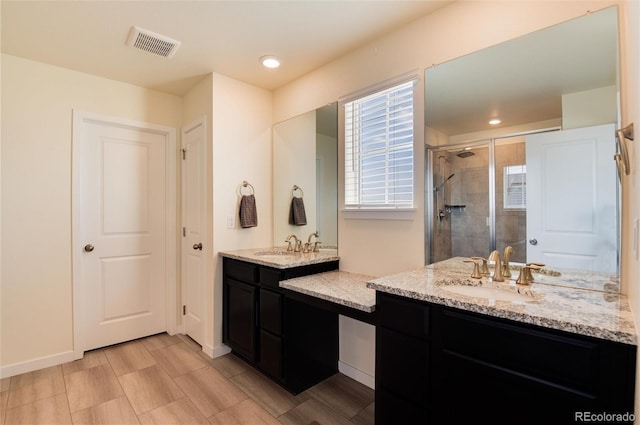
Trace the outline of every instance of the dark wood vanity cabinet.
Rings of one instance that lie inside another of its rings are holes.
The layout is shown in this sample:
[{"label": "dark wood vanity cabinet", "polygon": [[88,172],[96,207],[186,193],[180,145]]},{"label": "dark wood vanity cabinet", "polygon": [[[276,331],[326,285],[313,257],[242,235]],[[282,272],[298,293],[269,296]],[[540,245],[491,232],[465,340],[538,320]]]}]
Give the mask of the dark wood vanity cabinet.
[{"label": "dark wood vanity cabinet", "polygon": [[[223,258],[223,342],[239,355],[291,392],[296,394],[337,372],[338,351],[337,328],[337,315],[307,306],[299,306],[297,302],[286,299],[284,290],[279,287],[279,281],[338,269],[338,261],[328,262],[281,269],[274,268],[229,258]],[[316,332],[313,328],[326,329],[335,336],[326,337]]]},{"label": "dark wood vanity cabinet", "polygon": [[634,411],[634,399],[636,346],[618,343],[469,312],[449,307],[377,293],[378,325],[376,331],[376,425],[397,424],[399,411],[406,423],[440,424],[477,423],[507,424],[576,423],[580,412],[617,414]]}]

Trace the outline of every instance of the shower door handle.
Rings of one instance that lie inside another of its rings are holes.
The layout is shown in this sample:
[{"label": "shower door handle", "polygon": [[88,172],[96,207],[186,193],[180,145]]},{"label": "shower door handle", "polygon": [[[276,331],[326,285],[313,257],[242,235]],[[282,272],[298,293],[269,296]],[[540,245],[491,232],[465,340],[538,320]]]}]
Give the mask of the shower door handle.
[{"label": "shower door handle", "polygon": [[538,242],[537,239],[533,238],[529,240],[529,242],[530,244],[535,246],[535,244],[536,246]]}]

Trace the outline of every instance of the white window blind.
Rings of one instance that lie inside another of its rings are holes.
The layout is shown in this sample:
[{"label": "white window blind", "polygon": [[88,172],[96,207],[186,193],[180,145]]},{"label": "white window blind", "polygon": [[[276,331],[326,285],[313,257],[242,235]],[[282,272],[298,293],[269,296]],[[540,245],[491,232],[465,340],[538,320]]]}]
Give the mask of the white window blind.
[{"label": "white window blind", "polygon": [[413,80],[349,102],[344,104],[345,110],[345,208],[413,208],[414,156],[414,111]]},{"label": "white window blind", "polygon": [[521,210],[526,209],[526,165],[513,165],[504,167],[503,182],[503,189],[504,209],[514,209]]}]

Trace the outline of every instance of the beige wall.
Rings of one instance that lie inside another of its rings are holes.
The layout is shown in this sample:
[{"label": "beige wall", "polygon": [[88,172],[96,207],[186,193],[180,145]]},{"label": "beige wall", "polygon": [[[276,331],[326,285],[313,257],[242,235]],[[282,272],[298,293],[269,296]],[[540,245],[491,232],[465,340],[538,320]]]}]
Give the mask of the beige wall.
[{"label": "beige wall", "polygon": [[597,89],[567,94],[562,96],[562,128],[565,130],[612,123],[617,123],[618,118],[617,113],[618,107],[618,90],[614,85]]},{"label": "beige wall", "polygon": [[317,207],[318,215],[317,220],[319,224],[318,228],[319,232],[319,239],[324,247],[337,246],[337,195],[337,165],[338,161],[337,142],[337,138],[318,133],[316,139],[316,153],[318,158],[321,158],[321,182],[316,182],[320,187],[316,196],[321,200]]},{"label": "beige wall", "polygon": [[[219,74],[213,74],[213,99],[212,154],[213,244],[212,257],[213,265],[211,284],[207,297],[209,304],[210,323],[213,323],[213,333],[207,336],[212,338],[214,351],[222,349],[222,261],[218,256],[218,251],[270,246],[272,242],[272,174],[271,170],[272,158],[271,153],[272,97],[271,92],[237,81]],[[239,227],[237,218],[235,229],[226,229],[226,217],[231,216],[238,217],[238,186],[245,180],[252,184],[255,190],[256,203],[258,215],[258,227],[243,229]]]},{"label": "beige wall", "polygon": [[71,202],[72,110],[77,109],[174,127],[180,127],[182,102],[180,98],[134,86],[2,54],[2,255],[0,316],[1,326],[0,354],[2,367],[52,357],[73,351],[71,240]]}]

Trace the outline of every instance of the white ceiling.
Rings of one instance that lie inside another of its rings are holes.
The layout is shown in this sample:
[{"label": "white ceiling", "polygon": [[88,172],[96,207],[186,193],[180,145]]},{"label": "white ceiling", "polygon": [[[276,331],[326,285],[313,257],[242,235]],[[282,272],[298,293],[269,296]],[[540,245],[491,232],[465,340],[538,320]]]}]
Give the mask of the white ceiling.
[{"label": "white ceiling", "polygon": [[[388,0],[384,1],[349,0],[247,1],[182,0],[174,1],[149,0],[135,1],[20,1],[2,0],[2,52],[8,54],[100,76],[182,96],[194,84],[210,72],[216,72],[272,91],[339,57],[349,51],[449,3],[445,1]],[[132,25],[175,39],[182,43],[174,57],[169,59],[128,47],[125,43]],[[283,65],[277,70],[263,69],[258,58],[266,54],[278,55]]]},{"label": "white ceiling", "polygon": [[436,66],[427,70],[425,78],[426,96],[425,121],[428,126],[451,136],[492,129],[488,122],[490,118],[499,117],[502,121],[499,127],[507,127],[553,119],[562,118],[562,95],[618,84],[618,46],[617,7],[610,7],[500,44]]}]

